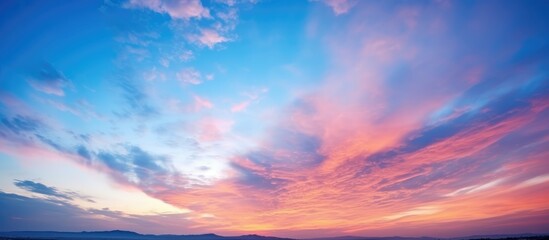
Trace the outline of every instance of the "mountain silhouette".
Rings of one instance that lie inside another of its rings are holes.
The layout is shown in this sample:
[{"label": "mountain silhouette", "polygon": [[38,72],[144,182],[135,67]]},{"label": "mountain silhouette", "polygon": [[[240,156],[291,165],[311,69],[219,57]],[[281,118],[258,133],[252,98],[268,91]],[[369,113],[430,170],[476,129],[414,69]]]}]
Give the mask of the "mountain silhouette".
[{"label": "mountain silhouette", "polygon": [[[254,234],[238,236],[222,236],[211,233],[207,234],[187,235],[180,235],[164,234],[160,235],[146,234],[142,234],[130,231],[118,230],[110,231],[94,231],[72,232],[42,231],[24,231],[0,232],[0,240],[66,240],[86,240],[97,239],[104,240],[108,239],[117,240],[295,240],[297,239],[263,236]],[[521,239],[528,240],[534,240],[549,239],[549,234],[527,234],[499,235],[477,235],[465,237],[453,238],[412,237],[372,237],[350,236],[309,238],[304,240],[428,240],[443,239],[448,240],[471,239],[494,239],[517,240]]]},{"label": "mountain silhouette", "polygon": [[145,234],[140,234],[132,231],[115,230],[111,231],[94,231],[72,232],[42,231],[24,231],[0,232],[0,240],[7,239],[31,239],[52,240],[56,239],[63,240],[114,239],[112,240],[128,240],[132,239],[139,240],[213,240],[235,240],[239,239],[244,240],[292,240],[288,238],[282,238],[263,236],[252,234],[253,235],[233,236],[221,236],[211,233],[207,234],[189,235],[175,235],[165,234],[161,235]]}]

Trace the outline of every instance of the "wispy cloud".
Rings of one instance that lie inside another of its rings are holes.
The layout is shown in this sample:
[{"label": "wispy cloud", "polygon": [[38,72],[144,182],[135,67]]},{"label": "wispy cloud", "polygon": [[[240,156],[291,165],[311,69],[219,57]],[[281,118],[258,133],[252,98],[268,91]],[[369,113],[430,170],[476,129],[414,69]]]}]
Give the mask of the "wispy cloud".
[{"label": "wispy cloud", "polygon": [[64,89],[72,86],[71,82],[60,72],[56,69],[48,62],[43,62],[34,69],[28,81],[31,86],[37,90],[45,93],[64,97],[65,93]]},{"label": "wispy cloud", "polygon": [[251,104],[258,100],[259,100],[260,96],[267,93],[269,89],[265,88],[262,88],[262,89],[250,92],[248,92],[244,94],[248,99],[247,99],[243,101],[232,105],[230,109],[232,113],[233,112],[235,113],[237,112],[241,112],[247,109],[249,106]]},{"label": "wispy cloud", "polygon": [[333,11],[335,15],[339,15],[347,13],[356,3],[352,0],[327,0],[323,1],[320,1],[330,7]]},{"label": "wispy cloud", "polygon": [[200,46],[206,46],[211,49],[215,47],[217,45],[226,42],[231,41],[231,39],[222,35],[221,33],[216,30],[212,29],[200,29],[198,34],[192,34],[188,36],[189,40],[199,45]]},{"label": "wispy cloud", "polygon": [[200,0],[180,0],[176,1],[162,0],[154,0],[150,1],[146,0],[131,0],[125,4],[127,7],[146,8],[153,11],[164,14],[168,14],[171,18],[178,19],[182,19],[187,20],[193,18],[209,18],[210,14],[209,10],[203,6]]},{"label": "wispy cloud", "polygon": [[188,84],[197,85],[202,83],[202,78],[201,73],[197,70],[193,68],[185,68],[180,71],[176,74],[179,81],[184,85]]},{"label": "wispy cloud", "polygon": [[70,191],[61,191],[56,188],[47,186],[41,183],[28,180],[15,180],[14,183],[17,187],[34,193],[38,193],[44,195],[61,199],[70,200],[77,198],[82,199],[89,202],[95,202],[90,197],[84,196],[78,193]]},{"label": "wispy cloud", "polygon": [[194,102],[194,109],[195,111],[199,111],[202,109],[209,109],[213,108],[214,104],[207,99],[196,95],[193,96]]}]

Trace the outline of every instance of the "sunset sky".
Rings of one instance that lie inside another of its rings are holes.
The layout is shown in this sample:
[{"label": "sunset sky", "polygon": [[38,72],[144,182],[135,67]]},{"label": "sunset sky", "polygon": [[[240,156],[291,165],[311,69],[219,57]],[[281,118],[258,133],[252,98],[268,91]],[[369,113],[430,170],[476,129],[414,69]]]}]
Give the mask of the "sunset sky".
[{"label": "sunset sky", "polygon": [[77,231],[124,229],[144,233],[200,234],[209,232],[224,235],[256,234],[300,238],[349,235],[368,236],[426,236],[449,237],[479,234],[549,233],[549,14],[549,1],[484,1],[234,0],[81,0],[0,0],[0,231],[33,230]]}]

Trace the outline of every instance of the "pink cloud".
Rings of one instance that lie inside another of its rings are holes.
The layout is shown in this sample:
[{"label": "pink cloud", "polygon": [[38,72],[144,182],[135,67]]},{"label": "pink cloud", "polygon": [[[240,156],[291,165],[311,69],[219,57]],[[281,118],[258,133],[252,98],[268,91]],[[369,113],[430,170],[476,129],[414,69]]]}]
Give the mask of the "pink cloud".
[{"label": "pink cloud", "polygon": [[197,123],[198,127],[198,138],[202,141],[208,142],[217,141],[221,139],[231,130],[234,123],[235,122],[227,120],[212,118],[203,118]]},{"label": "pink cloud", "polygon": [[236,104],[232,105],[231,109],[231,112],[241,112],[245,110],[249,107],[249,105],[256,101],[260,98],[260,96],[268,92],[270,90],[267,88],[262,88],[252,91],[246,92],[242,95],[245,95],[248,99]]},{"label": "pink cloud", "polygon": [[209,10],[203,6],[200,0],[179,0],[175,1],[165,0],[130,0],[126,5],[127,7],[140,8],[146,8],[155,12],[163,14],[168,14],[171,18],[178,19],[182,19],[187,20],[193,18],[209,18],[210,16]]},{"label": "pink cloud", "polygon": [[202,109],[209,109],[213,108],[214,105],[207,99],[196,95],[193,96],[194,102],[194,109],[195,111],[199,111]]},{"label": "pink cloud", "polygon": [[218,31],[211,29],[201,29],[199,34],[193,34],[188,36],[189,40],[201,46],[206,46],[211,49],[216,45],[222,43],[230,41],[231,39],[221,35]]},{"label": "pink cloud", "polygon": [[347,13],[355,4],[355,2],[350,0],[323,0],[325,1],[321,1],[332,9],[335,15],[339,15]]},{"label": "pink cloud", "polygon": [[231,107],[231,112],[239,112],[243,111],[248,107],[251,102],[249,100],[245,100],[247,101],[244,101],[240,103],[236,104]]}]

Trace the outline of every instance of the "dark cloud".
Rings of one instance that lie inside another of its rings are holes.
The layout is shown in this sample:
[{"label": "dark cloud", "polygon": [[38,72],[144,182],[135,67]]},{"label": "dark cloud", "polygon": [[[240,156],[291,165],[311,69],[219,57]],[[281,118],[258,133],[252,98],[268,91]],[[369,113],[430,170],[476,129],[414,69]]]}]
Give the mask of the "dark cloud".
[{"label": "dark cloud", "polygon": [[71,191],[61,191],[54,187],[47,186],[41,183],[28,180],[15,180],[13,184],[22,189],[26,190],[30,192],[37,193],[59,199],[65,200],[82,199],[89,202],[95,202],[91,197],[75,192]]},{"label": "dark cloud", "polygon": [[[324,160],[325,156],[321,155],[318,151],[321,145],[321,141],[318,137],[306,134],[290,128],[282,127],[278,127],[271,130],[272,132],[271,137],[260,150],[250,152],[242,156],[249,163],[245,164],[237,161],[232,161],[231,166],[241,174],[237,182],[243,185],[243,187],[252,187],[260,189],[269,190],[279,189],[292,180],[274,176],[273,172],[284,172],[316,166]],[[254,167],[249,167],[251,163]]]},{"label": "dark cloud", "polygon": [[28,81],[31,86],[35,89],[44,93],[56,95],[60,96],[64,96],[64,88],[71,86],[70,82],[63,74],[53,67],[49,62],[43,62],[36,67],[31,73],[31,77]]},{"label": "dark cloud", "polygon": [[28,116],[21,115],[9,116],[5,116],[0,113],[0,141],[6,141],[14,145],[23,146],[27,146],[31,145],[35,142],[37,137],[34,135],[47,129],[46,125],[39,120],[35,118]]},{"label": "dark cloud", "polygon": [[21,134],[27,132],[31,132],[36,131],[44,125],[38,120],[27,116],[18,115],[10,118],[0,115],[1,122],[0,129],[0,133],[7,134],[7,130],[13,134]]},{"label": "dark cloud", "polygon": [[0,138],[3,138],[8,141],[12,142],[16,142],[21,144],[26,145],[37,142],[40,142],[51,147],[60,152],[67,152],[66,148],[56,141],[47,136],[47,133],[50,129],[44,124],[40,120],[30,117],[26,116],[18,115],[11,117],[5,117],[0,115]]},{"label": "dark cloud", "polygon": [[49,187],[41,183],[36,182],[28,180],[15,180],[14,183],[16,186],[20,188],[28,191],[45,195],[64,199],[70,200],[74,199],[72,197],[66,194],[59,191],[55,188],[53,187]]},{"label": "dark cloud", "polygon": [[126,174],[127,173],[136,173],[140,179],[147,179],[150,175],[167,173],[169,171],[160,164],[165,161],[165,158],[160,156],[154,156],[140,148],[136,146],[128,146],[126,149],[127,153],[119,153],[104,151],[98,153],[96,157],[110,168],[115,171]]},{"label": "dark cloud", "polygon": [[108,228],[108,224],[103,223],[99,221],[88,218],[87,212],[71,204],[65,202],[26,197],[14,194],[0,192],[0,204],[3,209],[0,213],[0,231],[28,230],[55,230],[66,231],[70,230],[85,229],[91,230],[101,228]]},{"label": "dark cloud", "polygon": [[124,157],[117,156],[112,154],[112,153],[104,151],[97,153],[97,158],[113,171],[124,173],[129,172],[130,168],[129,164]]},{"label": "dark cloud", "polygon": [[284,179],[279,178],[271,177],[269,171],[262,172],[253,170],[234,162],[230,165],[242,175],[237,181],[237,182],[245,187],[251,187],[264,190],[272,190],[277,189],[283,186],[283,185],[289,181]]},{"label": "dark cloud", "polygon": [[90,152],[85,146],[81,145],[79,145],[78,147],[77,145],[76,152],[76,153],[87,161],[85,162],[89,164],[92,159],[92,156]]},{"label": "dark cloud", "polygon": [[180,188],[185,185],[186,181],[184,177],[172,166],[170,161],[166,157],[152,154],[136,146],[129,145],[125,147],[125,151],[121,152],[109,151],[100,151],[94,157],[112,170],[111,176],[122,183],[135,185],[144,191],[153,194],[160,189],[170,189],[174,190]]},{"label": "dark cloud", "polygon": [[51,147],[52,147],[60,152],[65,152],[66,150],[65,148],[55,141],[49,138],[39,134],[35,134],[36,137],[43,143]]},{"label": "dark cloud", "polygon": [[[113,225],[120,229],[143,232],[171,232],[175,230],[186,232],[191,232],[191,222],[187,222],[185,214],[159,214],[155,216],[147,215],[132,215],[108,209],[84,209],[62,200],[34,198],[2,192],[0,190],[0,206],[2,206],[2,211],[0,211],[0,231],[86,231],[113,230]],[[205,230],[199,229],[193,229],[199,232]],[[188,230],[187,228],[181,226],[189,226]]]}]

